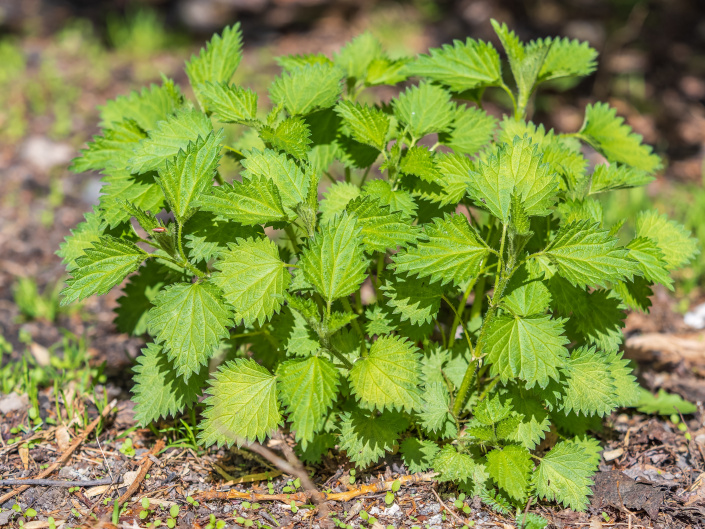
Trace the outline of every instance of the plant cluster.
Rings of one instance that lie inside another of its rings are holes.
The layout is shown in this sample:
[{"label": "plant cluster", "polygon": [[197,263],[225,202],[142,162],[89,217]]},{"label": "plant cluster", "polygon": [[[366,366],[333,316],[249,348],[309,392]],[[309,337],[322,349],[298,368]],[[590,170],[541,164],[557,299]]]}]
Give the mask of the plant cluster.
[{"label": "plant cluster", "polygon": [[[230,81],[242,57],[240,27],[228,27],[185,65],[196,102],[192,103],[171,80],[108,102],[101,111],[101,132],[74,163],[75,171],[101,170],[104,184],[101,200],[59,250],[71,275],[62,303],[108,293],[128,276],[115,321],[122,330],[152,336],[135,369],[136,417],[145,424],[194,406],[205,389],[208,395],[199,438],[205,445],[259,442],[285,424],[295,435],[303,459],[313,462],[335,446],[362,469],[398,447],[410,471],[431,470],[505,513],[539,498],[584,510],[601,448],[586,432],[615,408],[636,403],[640,389],[619,350],[626,307],[647,310],[653,283],[671,287],[670,271],[686,264],[698,250],[686,229],[654,211],[641,212],[625,247],[616,239],[622,225],[604,226],[598,194],[648,183],[661,161],[606,103],[589,104],[581,130],[563,135],[527,120],[536,87],[561,78],[586,76],[595,69],[596,52],[586,44],[559,38],[522,43],[506,26],[493,23],[509,63],[512,82],[506,82],[498,50],[489,43],[467,38],[411,59],[391,60],[371,34],[360,35],[331,58],[318,54],[279,57],[282,73],[269,86],[270,112],[263,111],[257,93]],[[405,84],[405,89],[387,103],[372,102],[370,86]],[[487,94],[511,105],[511,113],[499,120],[482,109]],[[587,152],[600,153],[600,164],[588,163]],[[224,169],[235,160],[240,170],[229,176]]]}]

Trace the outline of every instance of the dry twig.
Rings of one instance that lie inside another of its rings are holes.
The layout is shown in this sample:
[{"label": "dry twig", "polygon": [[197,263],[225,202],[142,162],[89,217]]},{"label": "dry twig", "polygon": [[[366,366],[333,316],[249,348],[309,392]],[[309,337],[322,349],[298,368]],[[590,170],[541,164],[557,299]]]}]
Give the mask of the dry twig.
[{"label": "dry twig", "polygon": [[[319,493],[325,501],[345,502],[357,497],[391,490],[395,481],[400,481],[402,485],[415,483],[432,481],[436,473],[430,472],[404,476],[394,480],[390,480],[368,485],[362,485],[342,493]],[[233,499],[240,499],[256,501],[281,501],[289,503],[293,500],[300,504],[309,501],[309,494],[305,493],[283,494],[258,494],[231,490],[222,492],[216,491],[206,492],[199,495],[199,499],[207,500],[220,499],[224,500]]]},{"label": "dry twig", "polygon": [[[50,475],[70,458],[73,453],[88,436],[97,427],[101,420],[105,418],[115,406],[117,401],[113,400],[102,410],[101,415],[92,421],[80,436],[78,436],[60,457],[46,469],[39,474],[36,479],[43,479]],[[24,485],[17,489],[11,491],[0,497],[0,504],[1,504],[18,494],[28,489],[30,485]]]},{"label": "dry twig", "polygon": [[152,459],[148,456],[157,454],[164,448],[165,444],[164,440],[159,439],[151,449],[143,458],[140,464],[140,469],[135,479],[118,501],[119,505],[124,504],[138,489],[141,483],[144,479],[149,470],[153,464]]},{"label": "dry twig", "polygon": [[113,483],[113,481],[109,476],[108,478],[94,480],[72,481],[41,479],[10,479],[0,480],[0,487],[20,486],[24,485],[33,486],[62,487],[89,487],[103,485],[109,485]]}]

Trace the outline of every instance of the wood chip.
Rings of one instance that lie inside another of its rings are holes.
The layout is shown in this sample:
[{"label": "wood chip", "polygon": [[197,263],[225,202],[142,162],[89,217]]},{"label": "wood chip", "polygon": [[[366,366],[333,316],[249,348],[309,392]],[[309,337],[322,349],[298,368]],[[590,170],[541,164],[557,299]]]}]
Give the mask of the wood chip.
[{"label": "wood chip", "polygon": [[28,470],[29,464],[29,451],[28,446],[27,444],[23,444],[18,448],[18,452],[20,456],[24,469],[24,470]]},{"label": "wood chip", "polygon": [[126,472],[123,476],[123,481],[122,486],[125,486],[129,487],[134,482],[137,477],[140,471],[136,470],[134,471]]},{"label": "wood chip", "polygon": [[94,487],[90,488],[85,491],[85,496],[89,498],[95,497],[100,495],[109,490],[113,485],[101,485]]},{"label": "wood chip", "polygon": [[56,429],[55,434],[55,439],[59,448],[60,452],[67,450],[70,445],[71,438],[67,427],[61,426]]},{"label": "wood chip", "polygon": [[603,457],[605,461],[611,461],[616,459],[620,457],[624,454],[624,449],[620,447],[616,449],[603,452]]}]

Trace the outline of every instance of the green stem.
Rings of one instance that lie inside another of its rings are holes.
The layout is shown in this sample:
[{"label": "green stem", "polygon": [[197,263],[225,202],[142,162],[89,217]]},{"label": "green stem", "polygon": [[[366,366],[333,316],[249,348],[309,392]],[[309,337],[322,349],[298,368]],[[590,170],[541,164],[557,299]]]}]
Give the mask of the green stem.
[{"label": "green stem", "polygon": [[[351,323],[352,326],[360,338],[361,344],[361,355],[366,358],[367,355],[367,349],[366,344],[365,335],[360,326],[357,319],[353,319]],[[351,313],[355,313],[352,308],[347,296],[341,300],[345,309]]]},{"label": "green stem", "polygon": [[[462,322],[460,316],[451,302],[443,295],[441,297],[448,305],[454,314],[455,314],[456,318],[460,323],[464,333],[469,348],[472,356],[473,347],[471,340],[465,326]],[[454,332],[453,335],[454,337]]]},{"label": "green stem", "polygon": [[149,254],[147,258],[160,259],[171,263],[178,267],[185,268],[201,279],[207,278],[207,275],[191,265],[190,263],[186,262],[187,263],[180,262],[170,257],[166,256],[159,255],[152,253],[154,254]]},{"label": "green stem", "polygon": [[219,171],[216,171],[215,175],[215,179],[217,183],[221,186],[225,185],[223,184],[225,183],[223,178]]},{"label": "green stem", "polygon": [[462,319],[470,292],[472,291],[481,274],[478,274],[469,284],[463,295],[456,311],[454,311],[454,318],[449,331],[448,348],[452,348],[455,342],[456,330]]},{"label": "green stem", "polygon": [[328,351],[345,366],[348,370],[352,368],[352,363],[348,361],[343,354],[337,351],[332,347],[331,347],[325,350],[327,350]]},{"label": "green stem", "polygon": [[[499,303],[503,295],[507,284],[515,270],[516,255],[512,254],[508,256],[508,261],[504,262],[504,250],[506,239],[508,225],[504,223],[500,246],[500,256],[493,294],[490,304],[483,320],[474,352],[474,357],[479,360],[482,357],[484,342],[489,325],[493,320],[499,307]],[[454,403],[453,413],[458,416],[462,410],[469,391],[474,373],[474,368],[471,364],[466,371]]]},{"label": "green stem", "polygon": [[181,222],[177,222],[177,248],[179,255],[182,259],[182,263],[177,263],[177,265],[187,269],[192,273],[201,279],[202,279],[208,276],[199,270],[190,263],[183,249],[182,240],[183,225]]},{"label": "green stem", "polygon": [[294,252],[298,254],[300,250],[295,232],[292,225],[286,225],[284,229],[292,245]]},{"label": "green stem", "polygon": [[510,98],[512,105],[514,109],[514,113],[515,119],[519,119],[517,116],[518,109],[517,102],[511,89],[506,85],[507,84],[503,82],[498,86],[502,89],[507,93]]},{"label": "green stem", "polygon": [[372,167],[373,166],[369,166],[365,171],[359,185],[359,187],[362,187],[364,184],[369,174]]}]

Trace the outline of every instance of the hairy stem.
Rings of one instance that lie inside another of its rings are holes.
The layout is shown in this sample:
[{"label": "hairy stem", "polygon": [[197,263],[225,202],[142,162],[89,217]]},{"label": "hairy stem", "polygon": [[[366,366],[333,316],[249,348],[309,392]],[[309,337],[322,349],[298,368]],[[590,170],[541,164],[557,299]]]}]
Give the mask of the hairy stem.
[{"label": "hairy stem", "polygon": [[[479,361],[482,356],[485,337],[488,328],[494,318],[499,307],[499,303],[504,293],[506,286],[515,270],[516,259],[516,255],[511,253],[505,262],[504,257],[504,251],[507,234],[508,225],[504,223],[500,246],[500,256],[493,294],[491,301],[482,323],[474,352],[474,356]],[[454,415],[458,416],[462,410],[470,388],[475,369],[473,366],[468,366],[456,398],[453,409]]]}]

